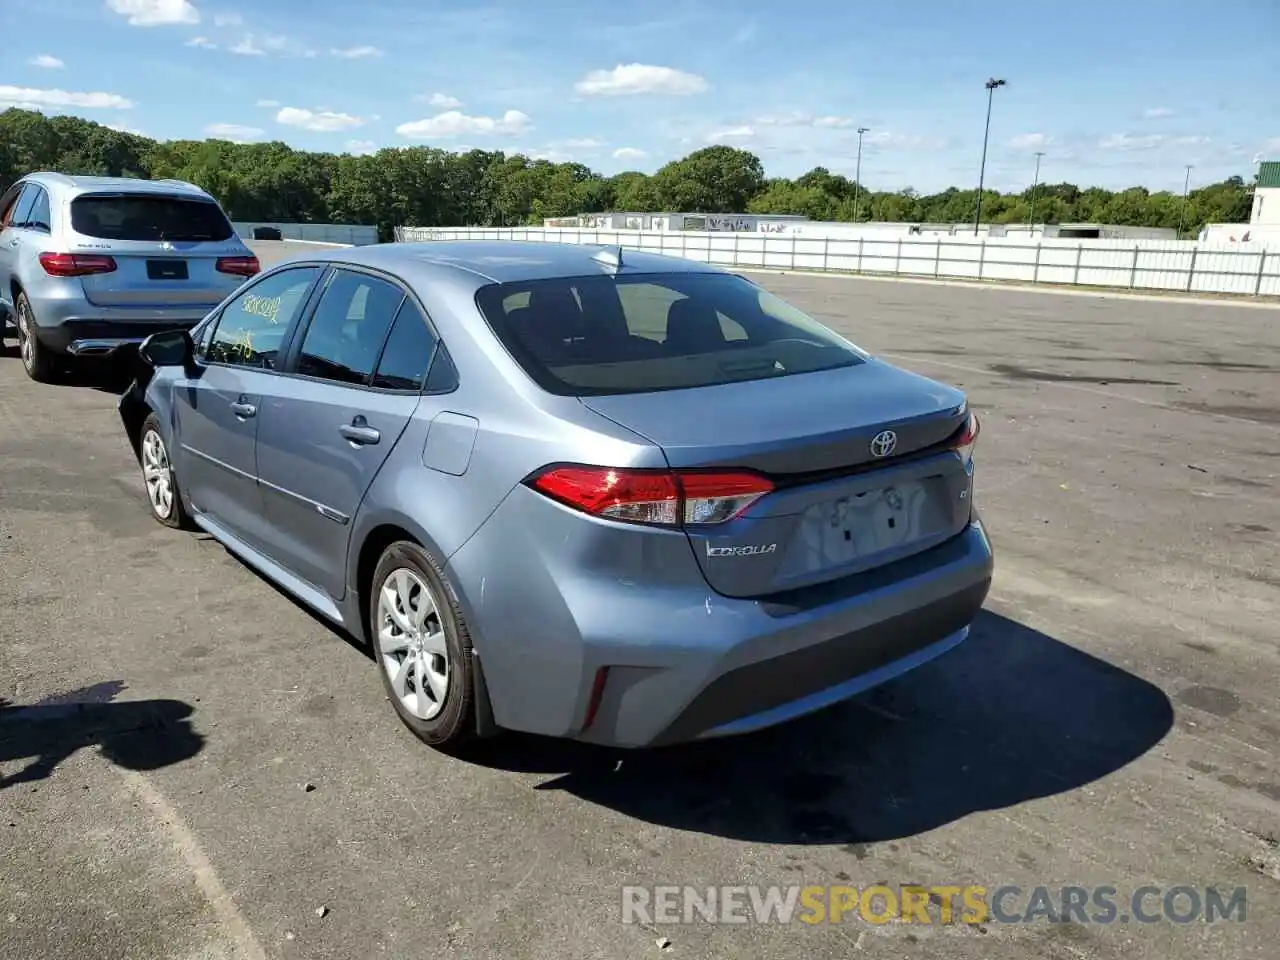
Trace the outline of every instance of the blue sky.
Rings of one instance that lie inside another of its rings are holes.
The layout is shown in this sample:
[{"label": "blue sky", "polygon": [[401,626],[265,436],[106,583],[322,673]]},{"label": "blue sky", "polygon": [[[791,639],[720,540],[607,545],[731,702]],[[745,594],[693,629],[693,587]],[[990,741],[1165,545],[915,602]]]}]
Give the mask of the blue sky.
[{"label": "blue sky", "polygon": [[816,165],[854,173],[858,126],[866,126],[861,175],[870,188],[930,191],[977,181],[989,75],[1009,80],[995,94],[986,182],[997,189],[1024,189],[1032,178],[1035,151],[1044,151],[1041,180],[1181,190],[1186,164],[1193,164],[1192,184],[1252,173],[1258,154],[1280,160],[1280,4],[1275,0],[1119,0],[856,3],[827,0],[474,0],[5,0],[0,6],[0,35],[8,38],[0,76],[0,107],[18,105],[79,115],[158,138],[280,139],[300,148],[360,153],[384,146],[422,144],[454,149],[480,147],[585,163],[599,171],[648,170],[710,143],[729,143],[758,152],[769,175],[794,176]]}]

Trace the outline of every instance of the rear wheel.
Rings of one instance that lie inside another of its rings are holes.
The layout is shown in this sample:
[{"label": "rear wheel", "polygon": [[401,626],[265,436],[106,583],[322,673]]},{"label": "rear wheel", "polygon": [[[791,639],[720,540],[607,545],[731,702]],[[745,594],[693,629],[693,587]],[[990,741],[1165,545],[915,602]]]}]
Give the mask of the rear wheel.
[{"label": "rear wheel", "polygon": [[141,427],[138,451],[146,492],[153,517],[159,522],[169,527],[189,529],[192,525],[183,503],[167,447],[160,429],[159,419],[153,414],[149,414]]},{"label": "rear wheel", "polygon": [[56,379],[59,369],[58,357],[53,354],[39,341],[35,319],[25,292],[21,292],[15,299],[15,322],[20,354],[26,374],[33,380],[39,382],[51,382]]},{"label": "rear wheel", "polygon": [[468,740],[474,728],[472,645],[466,622],[436,559],[416,543],[401,540],[389,546],[382,555],[373,576],[368,615],[374,655],[386,694],[400,719],[420,739],[435,747],[454,747]]}]

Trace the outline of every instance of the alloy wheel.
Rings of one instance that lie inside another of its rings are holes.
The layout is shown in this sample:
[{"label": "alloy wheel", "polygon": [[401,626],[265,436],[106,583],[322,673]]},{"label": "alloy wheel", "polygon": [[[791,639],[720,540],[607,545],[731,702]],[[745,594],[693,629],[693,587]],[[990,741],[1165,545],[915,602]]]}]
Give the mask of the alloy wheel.
[{"label": "alloy wheel", "polygon": [[143,436],[141,444],[141,456],[144,479],[152,511],[161,519],[168,519],[173,510],[174,487],[172,473],[172,469],[164,442],[157,431],[149,428]]},{"label": "alloy wheel", "polygon": [[27,371],[31,372],[34,368],[35,356],[35,347],[30,313],[24,302],[19,304],[16,320],[16,326],[21,359]]},{"label": "alloy wheel", "polygon": [[379,588],[377,615],[378,634],[376,639],[379,659],[404,710],[420,720],[431,720],[441,711],[448,693],[451,674],[448,651],[437,598],[418,573],[404,566],[391,571]]}]

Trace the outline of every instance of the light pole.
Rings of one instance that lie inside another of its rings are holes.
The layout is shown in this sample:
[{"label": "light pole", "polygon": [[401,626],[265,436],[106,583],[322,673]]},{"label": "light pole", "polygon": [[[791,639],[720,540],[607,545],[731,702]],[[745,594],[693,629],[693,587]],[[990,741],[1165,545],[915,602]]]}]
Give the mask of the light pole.
[{"label": "light pole", "polygon": [[860,171],[863,135],[870,129],[866,127],[857,127],[858,140],[857,155],[855,178],[855,193],[854,216],[854,223],[858,222],[860,190]]},{"label": "light pole", "polygon": [[1185,168],[1186,173],[1184,181],[1184,191],[1182,201],[1180,208],[1179,221],[1177,235],[1177,239],[1181,239],[1184,223],[1189,191],[1189,178],[1193,165],[1188,164]]},{"label": "light pole", "polygon": [[1029,230],[1031,235],[1034,236],[1035,207],[1036,203],[1036,190],[1038,186],[1038,178],[1041,160],[1044,155],[1044,151],[1038,151],[1034,154],[1036,158],[1035,171],[1031,193],[1030,214]]},{"label": "light pole", "polygon": [[981,166],[974,225],[974,236],[978,235],[979,229],[986,160],[992,104],[994,89],[1004,85],[1008,82],[1003,79],[990,78],[985,84],[988,94],[988,104],[985,123]]}]

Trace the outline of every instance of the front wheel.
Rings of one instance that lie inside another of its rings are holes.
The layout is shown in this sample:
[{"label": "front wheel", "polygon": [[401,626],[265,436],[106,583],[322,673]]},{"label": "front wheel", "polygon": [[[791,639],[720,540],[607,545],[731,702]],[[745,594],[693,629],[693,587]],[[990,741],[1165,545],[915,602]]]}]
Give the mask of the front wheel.
[{"label": "front wheel", "polygon": [[374,572],[368,613],[373,651],[385,692],[402,722],[425,743],[441,748],[458,746],[468,740],[474,728],[474,710],[472,648],[469,632],[456,599],[435,559],[415,542],[399,541],[386,548]]},{"label": "front wheel", "polygon": [[17,333],[20,354],[26,374],[34,381],[47,383],[54,381],[59,370],[58,358],[47,349],[39,340],[34,315],[25,292],[18,294],[15,300],[15,316],[14,321]]},{"label": "front wheel", "polygon": [[160,429],[160,422],[154,414],[149,414],[141,427],[138,450],[145,488],[153,517],[162,524],[173,528],[190,529],[192,525],[183,503],[168,449]]}]

